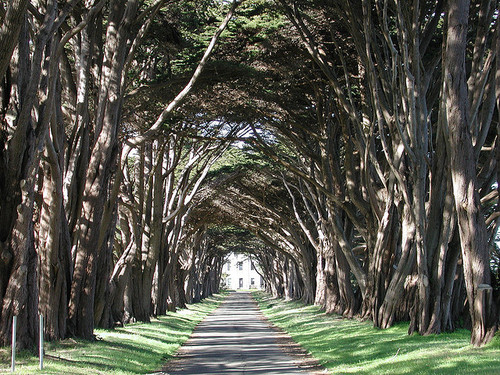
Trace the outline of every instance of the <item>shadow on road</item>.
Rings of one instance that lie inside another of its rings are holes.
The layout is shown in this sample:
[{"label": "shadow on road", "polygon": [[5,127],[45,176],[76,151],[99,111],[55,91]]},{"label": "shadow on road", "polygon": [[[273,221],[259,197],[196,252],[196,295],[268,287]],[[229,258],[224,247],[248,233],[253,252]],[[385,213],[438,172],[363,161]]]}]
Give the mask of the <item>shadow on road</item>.
[{"label": "shadow on road", "polygon": [[276,341],[276,332],[271,329],[263,319],[258,307],[248,292],[235,292],[230,294],[223,304],[203,321],[198,326],[192,336],[180,350],[177,357],[167,364],[163,374],[249,374],[304,374],[307,373],[297,367],[292,357],[281,350]]}]

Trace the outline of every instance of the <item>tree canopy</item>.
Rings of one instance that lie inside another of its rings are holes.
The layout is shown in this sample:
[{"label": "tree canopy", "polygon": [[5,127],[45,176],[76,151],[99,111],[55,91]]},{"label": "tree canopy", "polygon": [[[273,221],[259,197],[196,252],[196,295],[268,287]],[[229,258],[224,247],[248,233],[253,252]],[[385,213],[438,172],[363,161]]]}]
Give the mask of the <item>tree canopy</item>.
[{"label": "tree canopy", "polygon": [[38,313],[44,314],[48,339],[76,336],[92,339],[95,325],[108,327],[165,313],[218,291],[225,256],[232,251],[249,252],[257,262],[271,293],[320,305],[326,312],[371,319],[376,327],[386,328],[398,321],[410,321],[410,331],[425,335],[451,330],[462,324],[471,329],[471,343],[480,346],[490,341],[499,326],[500,274],[497,236],[500,217],[498,202],[500,79],[499,73],[498,1],[396,1],[186,0],[0,1],[0,97],[0,344],[9,343],[13,314],[21,320],[20,345],[28,347],[36,343]]}]

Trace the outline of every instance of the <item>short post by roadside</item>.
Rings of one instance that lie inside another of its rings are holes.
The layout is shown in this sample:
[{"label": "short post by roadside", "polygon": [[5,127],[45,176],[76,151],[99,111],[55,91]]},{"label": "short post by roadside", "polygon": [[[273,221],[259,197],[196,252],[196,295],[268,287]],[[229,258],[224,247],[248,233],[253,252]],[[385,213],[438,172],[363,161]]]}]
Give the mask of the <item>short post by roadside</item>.
[{"label": "short post by roadside", "polygon": [[16,349],[16,345],[17,327],[17,316],[13,316],[12,327],[12,347],[11,366],[11,372],[15,372]]},{"label": "short post by roadside", "polygon": [[39,317],[39,367],[41,371],[43,368],[44,345],[44,318],[42,314],[40,314]]}]

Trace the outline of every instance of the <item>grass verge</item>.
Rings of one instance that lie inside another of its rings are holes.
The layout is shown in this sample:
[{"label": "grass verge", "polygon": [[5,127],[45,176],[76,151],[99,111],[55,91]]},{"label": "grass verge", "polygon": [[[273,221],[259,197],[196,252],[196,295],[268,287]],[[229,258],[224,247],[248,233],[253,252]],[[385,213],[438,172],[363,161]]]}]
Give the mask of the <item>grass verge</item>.
[{"label": "grass verge", "polygon": [[[131,374],[144,374],[156,371],[169,359],[175,354],[177,350],[188,338],[197,324],[220,304],[226,294],[219,294],[204,300],[200,303],[189,305],[187,309],[181,309],[174,313],[154,319],[149,323],[135,323],[111,330],[95,329],[97,341],[88,341],[71,339],[55,342],[48,342],[45,347],[44,370],[38,370],[38,357],[29,351],[20,351],[16,357],[16,374]],[[10,373],[10,348],[0,348],[0,373]]]},{"label": "grass verge", "polygon": [[374,328],[371,322],[363,322],[356,320],[348,320],[338,316],[325,314],[317,306],[305,305],[299,302],[275,299],[262,292],[254,292],[254,296],[265,316],[274,324],[287,332],[298,343],[320,361],[322,365],[334,374],[487,374],[500,374],[500,333],[496,335],[492,342],[482,348],[474,348],[469,344],[470,332],[462,329],[452,333],[446,333],[438,335],[422,336],[416,334],[408,336],[408,323],[400,323],[391,328],[384,330]]}]

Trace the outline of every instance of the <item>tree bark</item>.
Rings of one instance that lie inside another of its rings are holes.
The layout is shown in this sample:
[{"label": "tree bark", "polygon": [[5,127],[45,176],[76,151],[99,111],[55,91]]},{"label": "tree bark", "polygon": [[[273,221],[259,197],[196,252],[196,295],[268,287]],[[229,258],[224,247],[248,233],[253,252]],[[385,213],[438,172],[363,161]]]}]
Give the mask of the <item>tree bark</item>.
[{"label": "tree bark", "polygon": [[88,339],[93,339],[94,319],[94,303],[97,268],[98,246],[102,230],[106,232],[107,228],[101,228],[101,219],[104,212],[111,174],[117,161],[118,148],[117,140],[123,94],[122,89],[122,70],[124,66],[128,47],[130,28],[136,13],[138,4],[135,0],[116,0],[112,3],[108,27],[105,54],[107,60],[103,65],[102,81],[95,128],[96,140],[93,146],[87,172],[83,198],[81,215],[78,221],[74,246],[75,256],[75,262],[71,289],[69,309],[69,324],[68,328],[73,335]]},{"label": "tree bark", "polygon": [[37,306],[38,292],[36,273],[37,263],[34,245],[32,216],[34,200],[34,176],[30,177],[31,181],[21,181],[22,200],[17,209],[17,219],[8,242],[13,258],[9,279],[5,293],[3,297],[0,324],[0,346],[7,346],[11,343],[12,317],[17,315],[18,319],[17,342],[18,348],[30,348],[36,343],[37,335],[38,310]]},{"label": "tree bark", "polygon": [[[27,21],[21,22],[18,42],[18,57],[14,78],[17,89],[16,117],[14,129],[4,151],[5,159],[4,182],[3,191],[9,191],[5,196],[0,197],[0,236],[2,269],[8,271],[2,276],[7,283],[0,286],[2,303],[0,317],[0,345],[7,346],[10,340],[12,316],[18,315],[19,337],[18,345],[21,348],[32,347],[36,341],[36,324],[38,317],[38,291],[36,267],[37,262],[34,242],[33,221],[35,177],[39,161],[39,151],[44,140],[48,123],[47,108],[41,105],[39,109],[39,123],[32,118],[32,110],[39,92],[46,93],[49,78],[45,74],[49,70],[49,59],[43,60],[44,54],[50,55],[49,43],[53,24],[53,15],[56,11],[56,7],[52,2],[48,8],[47,14],[34,42],[33,55],[30,55],[30,41]],[[48,99],[44,104],[52,102]],[[42,66],[44,73],[42,78]]]},{"label": "tree bark", "polygon": [[468,20],[469,0],[460,0],[448,3],[448,26],[445,56],[443,60],[445,76],[446,110],[449,134],[451,161],[451,171],[455,204],[457,214],[467,295],[472,323],[471,334],[471,343],[475,346],[482,346],[491,340],[496,330],[496,321],[491,298],[489,296],[491,289],[490,282],[489,255],[485,224],[481,210],[477,188],[476,173],[476,164],[468,120],[467,110],[468,106],[465,59]]},{"label": "tree bark", "polygon": [[62,175],[60,161],[57,157],[54,147],[49,138],[47,144],[47,149],[51,156],[47,155],[44,163],[43,203],[40,215],[39,244],[38,248],[39,258],[39,310],[45,320],[45,334],[47,340],[66,338],[66,325],[68,298],[68,292],[70,276],[70,247],[69,234],[62,202]]},{"label": "tree bark", "polygon": [[1,20],[0,33],[0,80],[2,80],[5,75],[10,63],[12,55],[17,43],[26,14],[27,6],[29,2],[28,0],[12,0],[7,3],[7,7],[5,15]]}]

